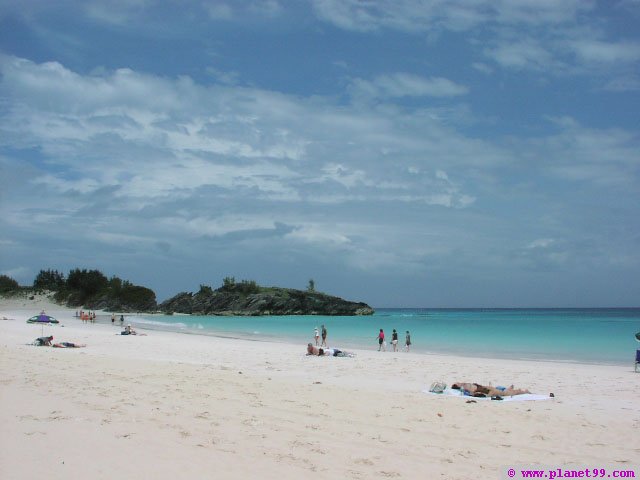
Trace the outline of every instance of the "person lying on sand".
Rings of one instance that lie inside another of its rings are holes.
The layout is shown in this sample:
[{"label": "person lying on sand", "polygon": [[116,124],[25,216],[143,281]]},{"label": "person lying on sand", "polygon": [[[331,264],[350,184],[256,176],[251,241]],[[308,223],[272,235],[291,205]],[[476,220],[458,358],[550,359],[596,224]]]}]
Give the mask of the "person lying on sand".
[{"label": "person lying on sand", "polygon": [[35,340],[34,340],[33,344],[37,346],[51,346],[52,344],[53,336],[49,336],[47,337],[40,337]]},{"label": "person lying on sand", "polygon": [[351,357],[355,356],[355,354],[334,348],[325,348],[313,346],[311,343],[308,343],[307,350],[307,355],[323,356],[346,357]]},{"label": "person lying on sand", "polygon": [[513,384],[509,388],[503,387],[484,386],[476,383],[472,383],[456,382],[451,387],[452,389],[461,390],[466,395],[481,397],[487,397],[485,396],[496,397],[511,396],[532,393],[527,389],[516,389]]},{"label": "person lying on sand", "polygon": [[55,348],[79,348],[86,347],[86,344],[79,344],[71,342],[61,342],[51,345]]}]

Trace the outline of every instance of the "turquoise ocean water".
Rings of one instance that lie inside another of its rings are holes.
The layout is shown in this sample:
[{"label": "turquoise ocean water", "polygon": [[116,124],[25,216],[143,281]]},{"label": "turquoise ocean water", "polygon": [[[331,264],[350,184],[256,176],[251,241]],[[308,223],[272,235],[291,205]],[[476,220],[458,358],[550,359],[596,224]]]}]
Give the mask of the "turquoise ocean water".
[{"label": "turquoise ocean water", "polygon": [[302,316],[234,317],[136,315],[127,317],[127,321],[140,328],[176,331],[188,334],[210,335],[248,339],[258,341],[278,341],[299,343],[302,351],[307,342],[312,341],[314,327],[327,326],[329,347],[377,349],[377,335],[382,327],[387,335],[389,351],[392,328],[399,332],[399,345],[403,347],[405,330],[411,331],[412,351],[418,353],[435,353],[502,358],[510,358],[610,364],[633,364],[636,349],[640,349],[640,345],[635,338],[635,333],[640,331],[640,308],[622,309],[380,309],[372,316],[354,317]]}]

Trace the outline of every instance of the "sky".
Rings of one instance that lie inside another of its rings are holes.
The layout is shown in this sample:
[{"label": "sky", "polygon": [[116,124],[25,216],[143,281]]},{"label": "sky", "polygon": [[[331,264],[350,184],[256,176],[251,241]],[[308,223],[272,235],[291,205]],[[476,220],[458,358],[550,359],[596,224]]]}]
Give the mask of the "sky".
[{"label": "sky", "polygon": [[155,290],[159,301],[206,284],[217,288],[225,277],[304,290],[312,278],[317,290],[379,307],[640,307],[640,0],[81,0],[0,0],[0,272],[28,286],[41,269],[94,268]]}]

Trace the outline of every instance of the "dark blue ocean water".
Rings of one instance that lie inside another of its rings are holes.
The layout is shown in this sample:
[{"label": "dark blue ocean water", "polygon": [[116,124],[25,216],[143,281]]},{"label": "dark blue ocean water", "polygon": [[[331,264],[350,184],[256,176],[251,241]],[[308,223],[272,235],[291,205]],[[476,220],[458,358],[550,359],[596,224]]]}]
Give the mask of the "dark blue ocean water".
[{"label": "dark blue ocean water", "polygon": [[135,316],[127,319],[141,328],[169,330],[195,334],[224,336],[262,341],[283,341],[304,344],[312,340],[314,327],[327,326],[329,346],[378,349],[377,335],[381,327],[390,341],[393,328],[399,332],[400,345],[404,346],[404,335],[407,330],[411,331],[412,351],[419,353],[437,353],[488,357],[529,359],[611,364],[632,364],[639,345],[634,334],[640,330],[640,308],[625,309],[379,309],[373,316],[357,317],[299,316],[243,317],[169,316]]}]

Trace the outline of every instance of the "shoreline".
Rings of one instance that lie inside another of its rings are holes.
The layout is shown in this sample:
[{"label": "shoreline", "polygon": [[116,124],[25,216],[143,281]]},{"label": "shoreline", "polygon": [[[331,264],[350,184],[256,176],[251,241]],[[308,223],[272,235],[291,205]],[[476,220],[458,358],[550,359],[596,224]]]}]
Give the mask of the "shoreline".
[{"label": "shoreline", "polygon": [[[86,343],[86,348],[60,349],[27,345],[41,332],[41,327],[27,324],[20,316],[26,311],[0,304],[0,317],[13,315],[15,320],[0,321],[0,372],[3,382],[0,398],[0,470],[6,478],[25,479],[44,475],[55,480],[71,476],[102,479],[153,477],[157,480],[203,477],[203,472],[220,472],[217,477],[235,479],[259,477],[296,480],[311,473],[319,479],[384,477],[466,479],[481,472],[489,478],[500,478],[506,466],[529,464],[586,467],[610,465],[629,469],[640,456],[640,447],[630,440],[637,437],[640,421],[637,399],[640,394],[640,378],[632,367],[478,358],[355,350],[356,358],[306,357],[303,345],[243,340],[151,330],[140,336],[122,336],[107,324],[84,324],[73,317],[74,311],[45,307],[65,325],[45,328],[59,341]],[[467,403],[466,399],[423,394],[433,381],[514,384],[554,398],[541,401]]]},{"label": "shoreline", "polygon": [[[410,354],[439,357],[451,357],[455,358],[516,361],[585,365],[590,366],[606,366],[623,367],[628,366],[630,362],[606,361],[601,362],[572,359],[523,357],[504,355],[491,355],[480,352],[473,355],[462,352],[439,352],[420,348],[413,345]],[[271,343],[288,345],[294,348],[304,348],[305,344],[296,341],[295,337],[281,337],[273,338],[257,337],[253,338],[248,335],[235,335],[231,333],[227,334],[213,330],[198,330],[188,329],[182,330],[165,328],[142,322],[137,324],[134,319],[132,325],[139,330],[151,332],[166,332],[181,335],[190,335],[260,343]],[[348,349],[370,352],[382,355],[392,353],[388,344],[386,352],[378,352],[374,345],[370,349],[348,343]],[[399,347],[397,354],[408,354]],[[95,322],[105,325],[111,322]],[[344,348],[343,343],[335,346]],[[115,326],[119,327],[117,319]],[[308,343],[314,339],[309,338]]]},{"label": "shoreline", "polygon": [[[97,319],[94,324],[111,325],[110,317],[112,313],[116,315],[115,327],[120,327],[119,318],[122,314],[125,318],[125,323],[131,323],[137,329],[152,332],[168,332],[172,333],[260,343],[272,343],[289,345],[295,348],[312,341],[311,337],[303,339],[296,336],[281,335],[277,336],[251,336],[254,334],[246,334],[206,329],[185,328],[185,323],[182,328],[178,322],[175,326],[169,323],[148,321],[145,317],[167,317],[163,314],[152,314],[136,312],[111,312],[97,310]],[[590,360],[571,358],[555,358],[542,353],[537,356],[518,355],[505,352],[504,354],[475,351],[471,354],[464,349],[458,350],[433,350],[413,345],[411,354],[439,357],[439,356],[472,359],[479,358],[487,360],[509,360],[548,363],[588,365],[596,366],[601,365],[623,367],[627,366],[630,362],[626,360]],[[36,313],[41,309],[53,312],[61,312],[70,320],[81,322],[79,318],[74,315],[77,310],[53,303],[49,294],[36,294],[34,300],[27,299],[26,295],[6,298],[0,298],[0,318],[4,305],[19,312],[23,310]],[[335,346],[342,348],[379,353],[375,344],[370,347],[357,342],[350,341]],[[532,310],[528,309],[495,308],[490,309],[431,309],[448,311],[469,310]],[[178,313],[168,316],[178,318],[197,318],[202,316]],[[570,308],[540,308],[541,311],[556,310],[581,310]],[[609,311],[611,308],[588,309]],[[615,308],[612,310],[631,310],[628,308]],[[400,345],[398,353],[404,353]],[[403,310],[415,310],[407,307]],[[403,309],[385,309],[389,310],[401,310]],[[633,352],[629,353],[631,359]],[[389,349],[386,353],[392,353]]]}]

